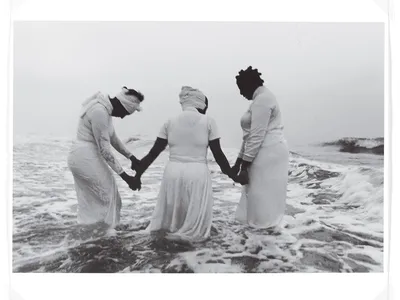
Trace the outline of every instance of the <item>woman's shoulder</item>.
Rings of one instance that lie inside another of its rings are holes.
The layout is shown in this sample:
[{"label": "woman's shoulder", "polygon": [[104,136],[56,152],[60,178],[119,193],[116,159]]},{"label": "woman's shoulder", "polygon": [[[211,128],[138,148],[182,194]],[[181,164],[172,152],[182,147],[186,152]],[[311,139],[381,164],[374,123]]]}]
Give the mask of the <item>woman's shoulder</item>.
[{"label": "woman's shoulder", "polygon": [[110,116],[105,106],[99,103],[97,103],[93,105],[87,112],[88,117],[91,119],[95,118],[96,119],[103,118],[108,119]]},{"label": "woman's shoulder", "polygon": [[256,99],[274,99],[276,98],[274,94],[266,87],[263,87],[262,91],[257,95]]},{"label": "woman's shoulder", "polygon": [[253,104],[257,104],[270,106],[274,106],[276,103],[276,98],[274,94],[267,88],[264,88],[263,91],[256,96],[253,102]]},{"label": "woman's shoulder", "polygon": [[174,119],[174,117],[170,117],[166,119],[165,118],[163,122],[161,119],[162,125],[162,126],[167,127],[168,127],[168,125],[172,123]]},{"label": "woman's shoulder", "polygon": [[215,121],[215,118],[213,116],[206,114],[203,116],[209,121]]},{"label": "woman's shoulder", "polygon": [[217,125],[215,118],[211,116],[207,115],[205,115],[205,119],[207,123],[208,127],[216,127]]}]

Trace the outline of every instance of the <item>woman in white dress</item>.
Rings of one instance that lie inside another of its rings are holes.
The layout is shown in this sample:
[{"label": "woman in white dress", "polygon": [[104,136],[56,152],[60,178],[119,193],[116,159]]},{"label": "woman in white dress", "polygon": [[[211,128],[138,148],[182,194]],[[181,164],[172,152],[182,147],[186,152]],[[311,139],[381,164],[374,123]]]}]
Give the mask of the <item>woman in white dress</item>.
[{"label": "woman in white dress", "polygon": [[238,175],[237,180],[243,184],[241,198],[236,213],[236,220],[256,228],[269,228],[278,226],[285,212],[288,176],[289,154],[287,143],[284,137],[281,113],[275,97],[270,90],[265,87],[258,71],[250,66],[245,71],[241,70],[236,78],[241,95],[252,102],[249,108],[241,119],[241,126],[243,130],[243,141],[233,172]]},{"label": "woman in white dress", "polygon": [[206,115],[208,100],[200,90],[185,86],[183,87],[179,96],[183,112],[177,116],[168,120],[161,129],[154,146],[135,168],[137,172],[137,180],[165,148],[169,145],[169,161],[166,165],[156,206],[149,227],[150,232],[157,236],[166,234],[166,238],[183,240],[191,242],[201,242],[209,237],[212,219],[213,193],[210,172],[207,165],[207,149],[210,148],[223,173],[227,175],[231,173],[230,165],[220,147],[220,138],[215,121]]},{"label": "woman in white dress", "polygon": [[68,166],[73,175],[78,202],[78,223],[83,224],[104,223],[109,226],[114,227],[118,225],[120,217],[121,201],[116,182],[110,168],[116,173],[134,190],[139,188],[134,178],[126,173],[112,152],[111,146],[134,163],[138,161],[119,139],[115,132],[112,121],[112,117],[118,117],[122,118],[140,109],[140,103],[145,98],[138,92],[124,87],[116,97],[112,98],[99,92],[86,100],[83,105],[80,116],[76,139],[68,156]]}]

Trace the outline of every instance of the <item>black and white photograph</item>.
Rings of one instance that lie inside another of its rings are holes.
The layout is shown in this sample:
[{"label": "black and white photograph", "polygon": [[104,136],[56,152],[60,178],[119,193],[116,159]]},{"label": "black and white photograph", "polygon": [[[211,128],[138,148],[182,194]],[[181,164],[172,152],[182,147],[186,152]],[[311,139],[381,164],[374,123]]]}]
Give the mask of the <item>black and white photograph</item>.
[{"label": "black and white photograph", "polygon": [[14,21],[13,26],[13,77],[12,224],[12,272],[18,273],[384,273],[384,230],[385,92],[385,24],[378,22],[207,22],[105,21]]}]

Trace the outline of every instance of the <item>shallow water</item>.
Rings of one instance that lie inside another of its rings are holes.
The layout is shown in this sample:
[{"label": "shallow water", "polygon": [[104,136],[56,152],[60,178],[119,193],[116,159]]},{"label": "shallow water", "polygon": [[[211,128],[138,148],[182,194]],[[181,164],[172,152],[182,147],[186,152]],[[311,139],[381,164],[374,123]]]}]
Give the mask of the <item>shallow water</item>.
[{"label": "shallow water", "polygon": [[[383,272],[383,158],[364,154],[343,155],[321,154],[303,149],[302,155],[291,154],[287,207],[281,230],[276,231],[256,230],[244,227],[234,220],[235,209],[240,198],[240,186],[234,184],[222,174],[210,155],[209,164],[212,175],[215,201],[212,234],[209,240],[202,244],[190,244],[151,238],[146,231],[155,203],[168,153],[162,154],[144,176],[141,192],[133,192],[117,177],[118,184],[123,202],[121,224],[116,230],[109,230],[101,225],[83,226],[76,225],[76,212],[77,206],[72,176],[67,168],[66,159],[70,144],[69,140],[29,138],[16,141],[14,146],[13,235],[13,272]],[[128,146],[141,158],[152,144],[145,141],[135,141]],[[225,149],[228,158],[232,163],[236,157],[236,150]],[[121,159],[125,167],[129,168],[128,161]]]}]

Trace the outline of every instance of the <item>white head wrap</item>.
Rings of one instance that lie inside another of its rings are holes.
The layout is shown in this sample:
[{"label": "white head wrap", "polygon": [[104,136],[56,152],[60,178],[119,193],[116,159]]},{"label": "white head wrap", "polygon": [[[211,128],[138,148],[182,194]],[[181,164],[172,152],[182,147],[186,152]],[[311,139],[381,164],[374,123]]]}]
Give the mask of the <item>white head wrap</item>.
[{"label": "white head wrap", "polygon": [[131,114],[135,111],[141,111],[142,109],[140,105],[140,102],[138,98],[132,95],[127,95],[128,89],[124,87],[120,93],[116,95],[116,97],[121,103],[127,111],[130,115]]},{"label": "white head wrap", "polygon": [[206,106],[205,100],[205,96],[202,92],[197,89],[187,86],[183,86],[179,95],[180,101],[181,106],[182,104],[182,108],[194,107],[195,108],[203,110]]}]

